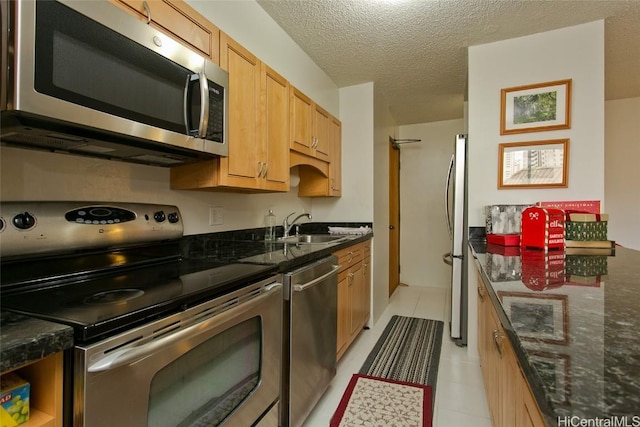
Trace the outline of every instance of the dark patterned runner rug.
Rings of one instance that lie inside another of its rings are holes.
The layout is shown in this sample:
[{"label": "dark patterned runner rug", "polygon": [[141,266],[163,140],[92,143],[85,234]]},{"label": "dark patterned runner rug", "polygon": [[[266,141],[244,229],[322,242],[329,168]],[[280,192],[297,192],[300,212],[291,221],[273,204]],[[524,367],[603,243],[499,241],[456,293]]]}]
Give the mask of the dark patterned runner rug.
[{"label": "dark patterned runner rug", "polygon": [[360,370],[360,374],[431,386],[435,398],[435,391],[444,325],[442,321],[394,315],[391,319]]}]

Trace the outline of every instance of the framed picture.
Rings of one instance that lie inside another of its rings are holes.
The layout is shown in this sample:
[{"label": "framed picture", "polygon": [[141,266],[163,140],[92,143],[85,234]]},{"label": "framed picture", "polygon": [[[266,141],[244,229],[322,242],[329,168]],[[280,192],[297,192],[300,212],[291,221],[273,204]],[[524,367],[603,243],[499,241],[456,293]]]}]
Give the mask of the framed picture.
[{"label": "framed picture", "polygon": [[544,188],[558,188],[567,187],[569,148],[569,139],[558,139],[554,140],[504,143],[499,144],[498,189]]},{"label": "framed picture", "polygon": [[566,129],[570,128],[571,85],[572,79],[528,85],[501,89],[501,110],[500,135]]},{"label": "framed picture", "polygon": [[558,354],[539,351],[527,351],[530,364],[535,370],[541,378],[546,392],[553,402],[565,406],[569,406],[571,397],[570,356],[563,354]]},{"label": "framed picture", "polygon": [[564,345],[568,345],[568,295],[538,294],[522,292],[511,292],[499,291],[498,295],[506,314],[519,337],[526,341],[533,341]]}]

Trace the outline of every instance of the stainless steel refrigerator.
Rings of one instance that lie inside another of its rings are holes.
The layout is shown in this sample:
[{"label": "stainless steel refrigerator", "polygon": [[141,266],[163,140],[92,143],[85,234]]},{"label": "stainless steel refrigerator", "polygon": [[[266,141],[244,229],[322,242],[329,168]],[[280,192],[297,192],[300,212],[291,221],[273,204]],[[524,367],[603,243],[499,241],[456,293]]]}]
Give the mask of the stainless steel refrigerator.
[{"label": "stainless steel refrigerator", "polygon": [[449,165],[445,189],[445,209],[446,221],[451,241],[451,251],[443,255],[444,262],[452,266],[450,298],[451,304],[450,336],[457,345],[462,346],[467,345],[468,311],[467,266],[468,238],[467,211],[467,135],[459,134],[455,138],[454,152]]}]

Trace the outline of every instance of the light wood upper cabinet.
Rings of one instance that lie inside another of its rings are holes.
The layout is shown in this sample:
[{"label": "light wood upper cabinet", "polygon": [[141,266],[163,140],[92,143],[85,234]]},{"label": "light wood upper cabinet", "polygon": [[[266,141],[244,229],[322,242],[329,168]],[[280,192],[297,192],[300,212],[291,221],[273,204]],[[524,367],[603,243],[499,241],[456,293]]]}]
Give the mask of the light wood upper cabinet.
[{"label": "light wood upper cabinet", "polygon": [[264,182],[262,187],[273,190],[288,191],[290,175],[289,168],[289,99],[289,82],[262,62],[261,69],[261,90],[263,127],[262,158],[264,163],[263,176]]},{"label": "light wood upper cabinet", "polygon": [[330,152],[329,181],[328,196],[341,197],[341,192],[342,176],[341,172],[342,162],[342,157],[341,122],[337,119],[332,117],[330,123],[330,138],[329,140]]},{"label": "light wood upper cabinet", "polygon": [[221,67],[229,72],[229,81],[228,94],[229,98],[228,157],[220,158],[221,172],[221,180],[225,185],[235,187],[256,188],[260,186],[258,180],[263,168],[261,144],[262,136],[260,132],[260,78],[261,66],[259,60],[247,50],[223,33],[221,37]]},{"label": "light wood upper cabinet", "polygon": [[315,105],[312,100],[301,92],[296,88],[292,86],[290,92],[290,130],[291,136],[290,145],[290,149],[313,157],[312,141],[313,135],[313,113]]},{"label": "light wood upper cabinet", "polygon": [[214,63],[219,64],[220,42],[219,43],[220,32],[218,28],[182,0],[149,0],[145,1],[133,0],[112,0],[116,5],[138,17],[142,21],[146,22],[150,19],[149,24],[158,28],[179,42],[211,59]]},{"label": "light wood upper cabinet", "polygon": [[288,133],[289,129],[289,84],[285,79],[260,61],[247,50],[225,34],[221,32],[220,66],[229,72],[229,115],[228,138],[229,150],[228,157],[222,157],[208,161],[178,166],[171,169],[171,189],[239,189],[245,191],[288,191],[289,179]]},{"label": "light wood upper cabinet", "polygon": [[290,103],[291,117],[291,134],[290,149],[320,160],[329,161],[330,140],[330,121],[331,115],[321,107],[313,102],[310,98],[294,87],[291,87]]},{"label": "light wood upper cabinet", "polygon": [[330,142],[331,136],[331,130],[330,125],[332,117],[329,113],[316,104],[314,111],[313,129],[314,129],[312,141],[312,146],[314,149],[314,156],[319,159],[327,161],[330,161],[330,151],[332,147]]},{"label": "light wood upper cabinet", "polygon": [[[300,155],[295,155],[295,159],[305,164],[305,158],[310,164],[321,165],[313,167],[302,166],[299,170],[300,179],[300,184],[298,190],[298,195],[302,197],[341,197],[341,193],[342,173],[341,175],[342,159],[341,122],[334,117],[329,115],[327,125],[326,134],[328,150],[328,163],[315,157]],[[292,160],[294,157],[295,152],[292,151]],[[321,113],[320,116],[325,117]]]}]

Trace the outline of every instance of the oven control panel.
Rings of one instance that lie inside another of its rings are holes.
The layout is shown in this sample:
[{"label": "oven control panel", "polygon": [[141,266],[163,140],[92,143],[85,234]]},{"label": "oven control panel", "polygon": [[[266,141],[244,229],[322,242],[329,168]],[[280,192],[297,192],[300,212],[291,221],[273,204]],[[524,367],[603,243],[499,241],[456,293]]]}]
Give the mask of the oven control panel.
[{"label": "oven control panel", "polygon": [[25,256],[99,247],[109,247],[165,240],[179,239],[183,234],[183,228],[180,212],[176,206],[138,203],[122,203],[110,202],[106,203],[84,202],[2,202],[0,206],[0,256]]}]

